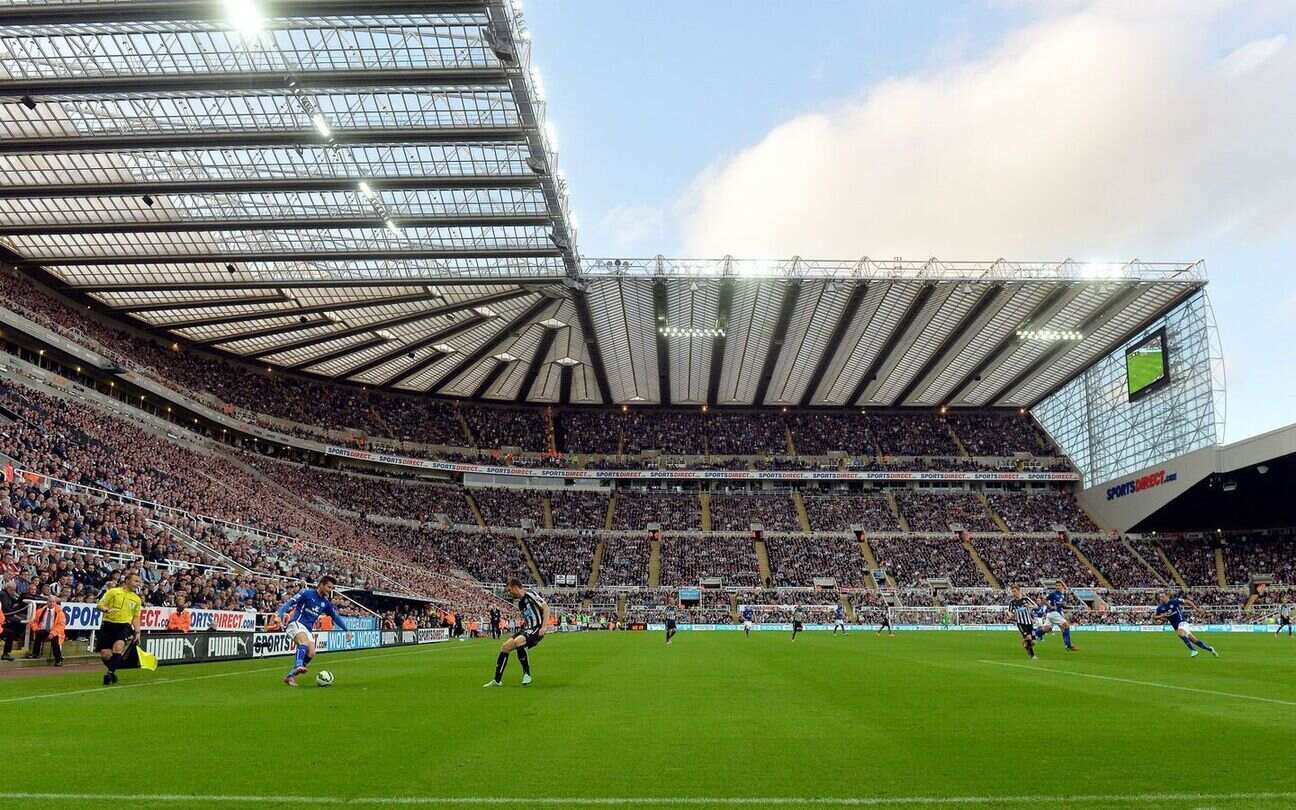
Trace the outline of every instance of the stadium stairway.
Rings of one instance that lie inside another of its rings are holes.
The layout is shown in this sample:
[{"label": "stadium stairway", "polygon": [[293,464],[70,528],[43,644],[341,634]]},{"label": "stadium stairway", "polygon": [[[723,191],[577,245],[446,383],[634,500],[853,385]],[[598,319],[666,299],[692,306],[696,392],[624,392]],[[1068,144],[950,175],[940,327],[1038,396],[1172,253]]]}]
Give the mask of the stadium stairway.
[{"label": "stadium stairway", "polygon": [[977,491],[976,494],[978,499],[986,512],[990,517],[993,523],[997,526],[1000,531],[1006,534],[1010,533],[1010,530],[1003,518],[992,508],[984,492]]},{"label": "stadium stairway", "polygon": [[885,491],[885,497],[889,507],[896,518],[899,526],[903,532],[909,532],[910,528],[906,518],[899,509],[893,493],[890,489]]},{"label": "stadium stairway", "polygon": [[1158,583],[1165,583],[1164,571],[1159,571],[1147,561],[1145,557],[1126,537],[1122,535],[1120,541],[1135,559],[1139,561],[1144,567],[1149,575]]},{"label": "stadium stairway", "polygon": [[1160,560],[1165,569],[1171,576],[1172,579],[1180,589],[1188,590],[1188,585],[1182,575],[1174,565],[1159,545],[1155,545],[1155,549]]},{"label": "stadium stairway", "polygon": [[465,417],[463,416],[462,412],[456,409],[455,415],[460,427],[460,429],[466,443],[465,447],[476,447],[476,443]]},{"label": "stadium stairway", "polygon": [[857,615],[853,605],[849,599],[844,594],[840,594],[838,601],[840,605],[844,608],[847,617],[852,623],[857,621]]},{"label": "stadium stairway", "polygon": [[798,455],[790,427],[785,426],[785,439],[787,451],[789,455],[796,456]]},{"label": "stadium stairway", "polygon": [[767,548],[763,540],[754,540],[753,542],[758,564],[758,572],[762,583],[767,583],[772,581]]},{"label": "stadium stairway", "polygon": [[1101,586],[1109,590],[1114,589],[1111,583],[1106,577],[1089,559],[1085,554],[1068,539],[1064,544],[1071,550],[1082,565],[1092,573]]},{"label": "stadium stairway", "polygon": [[945,421],[945,426],[953,440],[961,456],[970,458],[971,455],[957,433],[949,423]]},{"label": "stadium stairway", "polygon": [[[866,538],[861,538],[858,545],[861,553],[871,574],[875,571],[881,568],[872,549]],[[884,571],[886,581],[891,589],[896,589],[896,583],[889,573]],[[867,581],[867,585],[870,590],[878,590],[875,578],[870,576]]]},{"label": "stadium stairway", "polygon": [[595,547],[592,558],[589,586],[590,590],[597,589],[601,573],[601,561],[604,551],[605,545],[603,541],[599,541]]},{"label": "stadium stairway", "polygon": [[546,496],[541,499],[543,523],[543,527],[547,529],[554,529],[552,505],[549,497]]},{"label": "stadium stairway", "polygon": [[792,500],[801,530],[807,533],[811,532],[812,530],[807,511],[800,491],[794,490],[791,495]]},{"label": "stadium stairway", "polygon": [[516,537],[516,540],[521,549],[529,570],[534,579],[535,583],[542,585],[546,584],[542,576],[524,536],[519,532]]},{"label": "stadium stairway", "polygon": [[1222,548],[1216,548],[1214,551],[1214,557],[1216,577],[1218,586],[1225,589],[1229,588],[1227,576],[1226,564]]},{"label": "stadium stairway", "polygon": [[211,547],[197,540],[176,526],[161,520],[152,519],[148,522],[164,529],[169,535],[183,546],[193,551],[212,559],[233,570],[245,573],[254,573],[253,570]]},{"label": "stadium stairway", "polygon": [[702,531],[707,532],[712,531],[713,522],[712,524],[711,501],[710,494],[705,492],[700,492],[699,497],[701,509],[701,524]]},{"label": "stadium stairway", "polygon": [[547,448],[550,453],[557,454],[558,450],[557,446],[555,422],[552,407],[546,407],[543,412],[546,436],[546,444]]},{"label": "stadium stairway", "polygon": [[479,507],[469,491],[464,488],[463,493],[479,527],[485,528],[486,525]]},{"label": "stadium stairway", "polygon": [[648,576],[648,588],[658,588],[660,584],[661,556],[661,542],[658,538],[650,541],[650,552]]},{"label": "stadium stairway", "polygon": [[608,531],[612,531],[614,526],[614,519],[617,497],[614,492],[609,498],[605,521],[604,529]]},{"label": "stadium stairway", "polygon": [[998,590],[1002,590],[1002,586],[987,565],[974,548],[969,540],[965,539],[962,543],[965,550],[973,561],[990,587]]},{"label": "stadium stairway", "polygon": [[618,620],[618,623],[625,623],[627,597],[624,593],[617,595],[616,608],[616,612]]}]

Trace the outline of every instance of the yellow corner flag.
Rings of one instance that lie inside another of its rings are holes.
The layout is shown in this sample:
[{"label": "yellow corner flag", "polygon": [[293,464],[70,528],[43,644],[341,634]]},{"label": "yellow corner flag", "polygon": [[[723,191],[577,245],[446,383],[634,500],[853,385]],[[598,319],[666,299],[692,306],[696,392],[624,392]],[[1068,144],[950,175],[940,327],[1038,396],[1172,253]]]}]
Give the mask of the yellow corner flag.
[{"label": "yellow corner flag", "polygon": [[149,671],[156,671],[158,664],[156,656],[142,649],[138,649],[138,655],[140,668]]}]

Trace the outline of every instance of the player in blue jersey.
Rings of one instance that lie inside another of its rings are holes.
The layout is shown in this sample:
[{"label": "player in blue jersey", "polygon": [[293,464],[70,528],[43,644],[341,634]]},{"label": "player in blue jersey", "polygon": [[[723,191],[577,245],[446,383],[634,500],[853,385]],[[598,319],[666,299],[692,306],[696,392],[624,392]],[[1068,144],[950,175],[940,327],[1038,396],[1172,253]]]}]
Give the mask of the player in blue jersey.
[{"label": "player in blue jersey", "polygon": [[1168,620],[1181,640],[1189,650],[1192,657],[1196,657],[1200,654],[1195,647],[1209,652],[1217,658],[1219,654],[1215,648],[1196,638],[1189,623],[1189,609],[1187,601],[1179,597],[1171,597],[1167,592],[1159,592],[1158,597],[1158,604],[1155,610],[1155,617],[1158,622]]},{"label": "player in blue jersey", "polygon": [[[316,653],[316,641],[311,629],[322,614],[330,616],[338,628],[348,633],[346,637],[349,642],[352,636],[343,618],[337,611],[331,599],[336,583],[332,576],[323,576],[315,588],[305,588],[287,601],[276,613],[285,628],[284,632],[297,646],[294,666],[283,680],[286,685],[297,686],[296,677],[308,671],[308,665]],[[293,617],[287,619],[291,611]]]},{"label": "player in blue jersey", "polygon": [[753,627],[754,621],[754,612],[751,606],[744,605],[741,612],[743,623],[744,634],[749,637]]},{"label": "player in blue jersey", "polygon": [[844,608],[839,603],[834,610],[834,623],[832,635],[836,635],[839,629],[843,635],[847,634],[845,622],[846,616]]},{"label": "player in blue jersey", "polygon": [[1048,633],[1055,629],[1061,630],[1064,643],[1067,650],[1075,652],[1077,648],[1071,642],[1071,625],[1065,615],[1065,607],[1069,590],[1063,580],[1059,579],[1055,582],[1055,588],[1044,596],[1044,601],[1046,608],[1043,617],[1043,632]]}]

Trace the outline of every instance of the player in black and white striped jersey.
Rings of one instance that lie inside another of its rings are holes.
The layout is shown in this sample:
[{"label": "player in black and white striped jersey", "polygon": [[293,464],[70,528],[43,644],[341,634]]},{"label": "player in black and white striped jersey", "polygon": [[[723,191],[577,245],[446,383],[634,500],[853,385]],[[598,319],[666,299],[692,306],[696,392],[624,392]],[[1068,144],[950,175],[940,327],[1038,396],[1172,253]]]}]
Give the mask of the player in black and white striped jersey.
[{"label": "player in black and white striped jersey", "polygon": [[1008,609],[1022,637],[1022,646],[1033,660],[1036,656],[1034,650],[1036,637],[1035,618],[1036,603],[1033,599],[1023,596],[1020,585],[1012,585],[1011,590],[1012,598],[1009,603]]},{"label": "player in black and white striped jersey", "polygon": [[518,600],[518,608],[522,616],[523,625],[509,638],[502,645],[498,657],[493,680],[483,686],[488,687],[498,687],[502,685],[502,677],[507,664],[509,653],[515,651],[523,671],[522,685],[529,685],[532,681],[527,650],[536,646],[542,641],[544,630],[548,623],[550,612],[546,601],[533,591],[525,589],[517,578],[509,578],[507,585],[508,594]]}]

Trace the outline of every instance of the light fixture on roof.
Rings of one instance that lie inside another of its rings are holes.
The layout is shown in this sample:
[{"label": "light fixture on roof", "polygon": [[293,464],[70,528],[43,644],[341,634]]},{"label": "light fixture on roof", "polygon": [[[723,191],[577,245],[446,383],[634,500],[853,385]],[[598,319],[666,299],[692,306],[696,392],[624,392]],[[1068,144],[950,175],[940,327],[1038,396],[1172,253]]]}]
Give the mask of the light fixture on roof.
[{"label": "light fixture on roof", "polygon": [[454,347],[447,343],[440,343],[434,345],[432,348],[441,353],[446,354],[453,353],[457,351]]},{"label": "light fixture on roof", "polygon": [[629,399],[630,402],[640,402],[647,401],[641,395],[636,394]]},{"label": "light fixture on roof", "polygon": [[327,138],[331,136],[331,129],[321,112],[315,112],[312,116],[312,121],[315,127],[322,137]]},{"label": "light fixture on roof", "polygon": [[555,318],[551,317],[538,322],[540,325],[550,329],[558,329],[567,326],[566,323]]},{"label": "light fixture on roof", "polygon": [[154,198],[148,194],[142,196],[142,200],[147,206],[152,207],[154,206],[155,202]]},{"label": "light fixture on roof", "polygon": [[389,341],[396,340],[396,335],[388,330],[377,330],[374,334],[383,339]]},{"label": "light fixture on roof", "polygon": [[514,355],[508,352],[502,352],[492,356],[498,361],[507,363],[516,361],[518,358]]},{"label": "light fixture on roof", "polygon": [[387,219],[384,223],[386,227],[391,233],[399,235],[399,228],[397,224],[391,219]]},{"label": "light fixture on roof", "polygon": [[367,182],[362,180],[357,185],[358,189],[363,196],[368,199],[374,199],[375,194],[371,186]]},{"label": "light fixture on roof", "polygon": [[225,8],[227,20],[239,31],[246,34],[257,34],[264,30],[264,19],[254,0],[224,0],[223,4]]},{"label": "light fixture on roof", "polygon": [[474,307],[473,311],[480,316],[488,318],[496,317],[496,313],[488,307],[484,306]]},{"label": "light fixture on roof", "polygon": [[1030,329],[1016,330],[1016,336],[1022,340],[1030,340],[1042,342],[1077,342],[1083,340],[1083,335],[1080,331],[1074,330]]},{"label": "light fixture on roof", "polygon": [[569,356],[558,358],[555,362],[560,365],[566,367],[572,367],[580,364],[580,361]]}]

